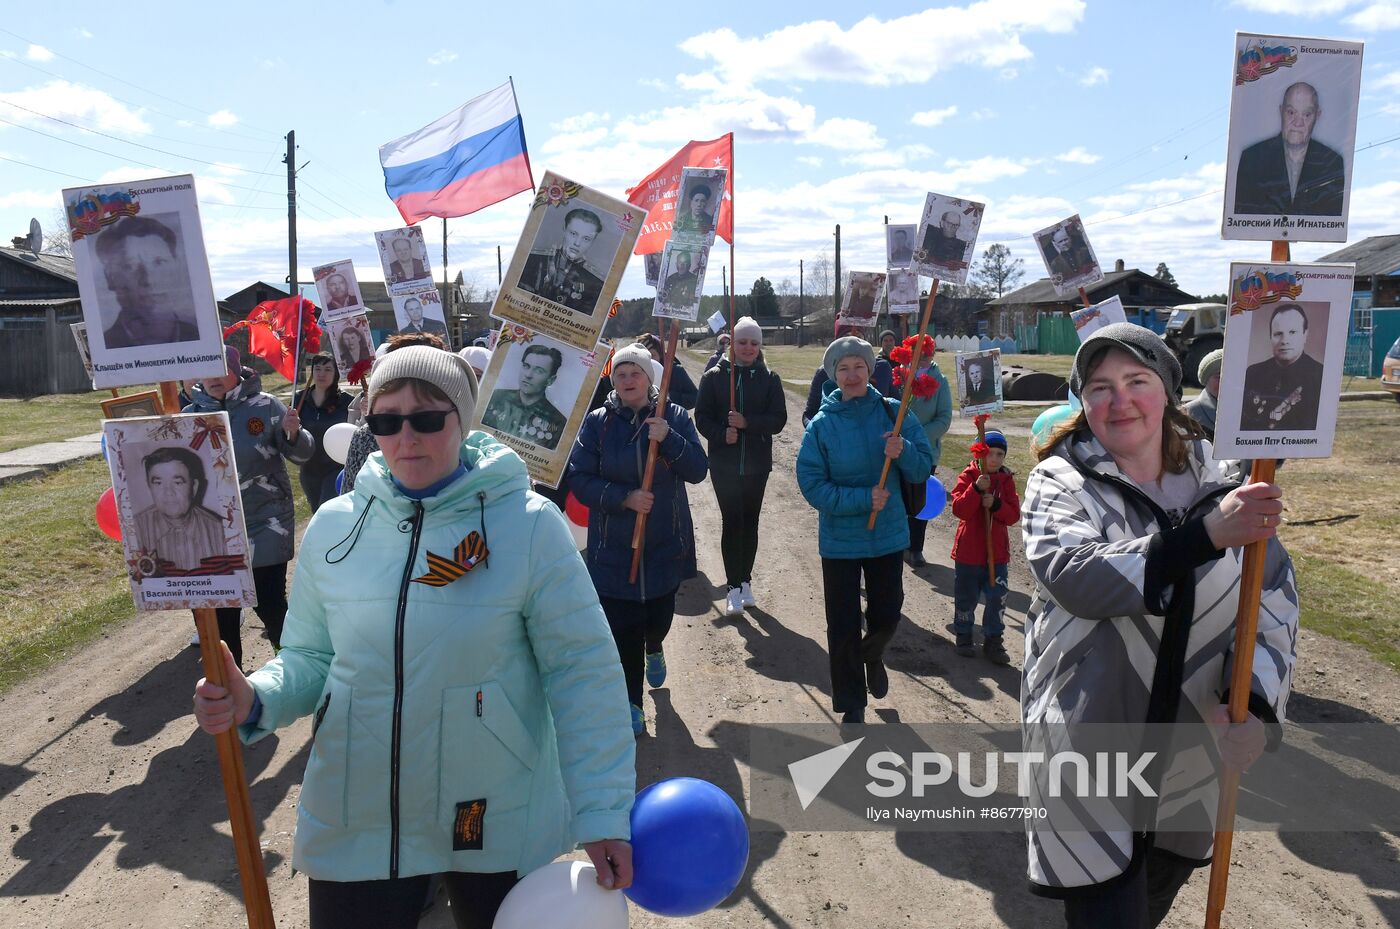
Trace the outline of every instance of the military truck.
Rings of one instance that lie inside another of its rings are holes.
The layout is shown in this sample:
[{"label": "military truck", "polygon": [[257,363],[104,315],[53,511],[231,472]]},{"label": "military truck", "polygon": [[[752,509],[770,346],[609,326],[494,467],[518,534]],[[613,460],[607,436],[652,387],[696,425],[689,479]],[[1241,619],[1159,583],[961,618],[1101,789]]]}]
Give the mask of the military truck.
[{"label": "military truck", "polygon": [[1185,384],[1200,387],[1196,373],[1201,361],[1209,352],[1222,347],[1227,315],[1227,306],[1219,303],[1190,303],[1174,307],[1166,325],[1165,340],[1182,365]]}]

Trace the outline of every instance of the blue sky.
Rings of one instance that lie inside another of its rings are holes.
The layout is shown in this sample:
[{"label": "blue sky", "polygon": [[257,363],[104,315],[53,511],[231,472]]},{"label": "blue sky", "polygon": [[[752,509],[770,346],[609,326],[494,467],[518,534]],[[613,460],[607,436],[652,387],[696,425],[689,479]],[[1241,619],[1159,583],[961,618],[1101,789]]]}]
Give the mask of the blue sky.
[{"label": "blue sky", "polygon": [[[1350,241],[1400,228],[1400,0],[1113,0],[986,0],[934,6],[912,3],[712,3],[701,5],[396,2],[292,3],[190,4],[172,19],[169,4],[127,2],[114,22],[110,5],[78,0],[56,15],[39,3],[8,11],[0,31],[0,198],[0,234],[24,234],[32,215],[53,226],[62,187],[180,173],[196,174],[216,293],[222,296],[256,279],[278,282],[286,277],[285,131],[295,128],[300,151],[299,275],[305,282],[313,265],[351,256],[363,281],[381,278],[371,232],[401,224],[383,189],[376,149],[514,75],[537,180],[547,168],[618,196],[687,141],[736,132],[736,270],[741,293],[761,274],[778,283],[831,246],[833,226],[841,223],[844,267],[878,269],[883,263],[882,221],[915,222],[927,189],[988,202],[977,251],[1001,241],[1026,262],[1028,281],[1045,273],[1028,234],[1073,212],[1082,214],[1101,262],[1151,270],[1164,260],[1188,292],[1223,291],[1230,260],[1267,257],[1267,244],[1219,240],[1232,42],[1236,30],[1366,41],[1357,149],[1353,180]],[[509,263],[529,202],[523,195],[449,224],[449,271],[494,288],[498,244]],[[436,275],[441,276],[440,221],[424,222]],[[623,281],[623,296],[646,294],[638,260]],[[1337,246],[1299,244],[1294,259],[1313,259]]]}]

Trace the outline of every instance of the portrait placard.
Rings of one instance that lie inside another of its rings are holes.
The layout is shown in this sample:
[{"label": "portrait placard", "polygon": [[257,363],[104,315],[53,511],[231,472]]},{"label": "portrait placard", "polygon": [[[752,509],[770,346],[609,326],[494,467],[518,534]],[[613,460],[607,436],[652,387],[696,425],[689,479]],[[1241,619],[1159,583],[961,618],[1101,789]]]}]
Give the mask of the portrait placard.
[{"label": "portrait placard", "polygon": [[656,288],[660,274],[662,259],[662,252],[656,252],[647,254],[643,256],[644,261],[645,283],[649,286]]},{"label": "portrait placard", "polygon": [[1004,407],[1001,384],[1001,361],[999,348],[982,351],[956,354],[956,372],[959,408],[965,414],[1001,411]]},{"label": "portrait placard", "polygon": [[336,318],[366,311],[351,259],[345,259],[312,268],[313,276],[323,309],[322,322]]},{"label": "portrait placard", "polygon": [[523,458],[532,481],[554,488],[560,483],[577,434],[597,384],[596,361],[608,358],[609,344],[600,341],[594,351],[585,352],[563,342],[509,323],[499,330],[497,344],[483,378],[472,426],[491,433]]},{"label": "portrait placard", "polygon": [[1080,215],[1076,214],[1034,233],[1034,238],[1045,262],[1051,282],[1057,294],[1063,296],[1074,294],[1081,288],[1086,287],[1103,279],[1103,274],[1083,227]]},{"label": "portrait placard", "polygon": [[653,311],[654,316],[696,321],[698,317],[709,248],[699,243],[690,245],[673,238],[666,243],[662,256],[662,269]]},{"label": "portrait placard", "polygon": [[327,334],[342,381],[360,362],[373,362],[375,347],[367,315],[363,313],[331,320],[328,324]]},{"label": "portrait placard", "polygon": [[552,172],[545,172],[519,241],[491,311],[492,316],[565,342],[588,353],[594,350],[638,234],[643,216],[640,208],[564,178]]},{"label": "portrait placard", "polygon": [[672,218],[670,241],[690,245],[711,246],[714,240],[717,216],[721,206],[726,187],[727,169],[714,167],[688,167],[683,168],[681,180],[677,188],[678,198]]},{"label": "portrait placard", "polygon": [[908,269],[912,266],[914,249],[918,228],[917,224],[889,224],[885,226],[886,236],[887,270]]},{"label": "portrait placard", "polygon": [[888,312],[892,315],[913,314],[919,312],[919,278],[916,272],[904,270],[890,270],[887,277],[888,299]]},{"label": "portrait placard", "polygon": [[103,424],[127,570],[137,611],[254,606],[256,602],[247,537],[227,413],[210,413],[105,420]]},{"label": "portrait placard", "polygon": [[422,229],[416,226],[411,226],[376,232],[375,237],[387,290],[391,293],[404,293],[433,287],[432,273]]},{"label": "portrait placard", "polygon": [[120,419],[147,416],[158,416],[162,414],[160,395],[158,391],[150,390],[106,399],[100,401],[104,419]]},{"label": "portrait placard", "polygon": [[87,323],[70,323],[70,328],[79,356],[89,380],[94,378],[93,366],[87,332]]},{"label": "portrait placard", "polygon": [[202,232],[193,176],[184,175],[128,183],[64,189],[62,193],[92,365],[94,387],[104,388],[220,375],[224,368],[222,336]]},{"label": "portrait placard", "polygon": [[870,328],[875,325],[886,274],[882,272],[849,271],[846,276],[841,305],[834,323],[837,329],[844,327]]},{"label": "portrait placard", "polygon": [[983,203],[928,192],[915,239],[915,248],[911,267],[920,274],[945,283],[964,284],[973,258],[976,240],[985,208]]},{"label": "portrait placard", "polygon": [[448,330],[439,292],[435,288],[410,293],[391,295],[390,299],[398,329],[398,334],[425,332],[439,335],[448,345]]},{"label": "portrait placard", "polygon": [[1106,300],[1089,307],[1081,308],[1070,312],[1070,317],[1075,327],[1078,338],[1081,344],[1094,332],[1106,325],[1119,322],[1126,322],[1126,315],[1121,299],[1116,295]]},{"label": "portrait placard", "polygon": [[1337,415],[1355,268],[1352,264],[1260,263],[1232,262],[1228,310],[1214,443],[1216,458],[1318,458],[1331,456]]},{"label": "portrait placard", "polygon": [[1363,53],[1361,42],[1237,33],[1233,48],[1232,84],[1222,239],[1346,242]]}]

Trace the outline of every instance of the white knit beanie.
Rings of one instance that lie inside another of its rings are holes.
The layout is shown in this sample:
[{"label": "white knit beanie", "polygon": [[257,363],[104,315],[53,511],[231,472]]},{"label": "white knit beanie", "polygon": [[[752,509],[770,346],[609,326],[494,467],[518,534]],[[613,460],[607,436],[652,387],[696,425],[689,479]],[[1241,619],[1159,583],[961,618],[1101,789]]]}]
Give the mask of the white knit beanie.
[{"label": "white knit beanie", "polygon": [[451,399],[459,413],[463,435],[469,431],[478,392],[478,384],[474,373],[465,359],[454,353],[426,345],[416,345],[398,349],[387,354],[375,364],[370,379],[369,394],[370,412],[385,384],[405,378],[418,379],[434,385]]},{"label": "white knit beanie", "polygon": [[633,364],[640,368],[654,384],[659,380],[653,368],[654,361],[649,350],[643,345],[639,343],[634,343],[617,350],[613,355],[612,370],[616,371],[618,366],[622,364]]},{"label": "white knit beanie", "polygon": [[734,337],[739,339],[740,337],[757,339],[761,344],[762,340],[762,330],[756,320],[748,316],[743,316],[735,324],[733,328]]}]

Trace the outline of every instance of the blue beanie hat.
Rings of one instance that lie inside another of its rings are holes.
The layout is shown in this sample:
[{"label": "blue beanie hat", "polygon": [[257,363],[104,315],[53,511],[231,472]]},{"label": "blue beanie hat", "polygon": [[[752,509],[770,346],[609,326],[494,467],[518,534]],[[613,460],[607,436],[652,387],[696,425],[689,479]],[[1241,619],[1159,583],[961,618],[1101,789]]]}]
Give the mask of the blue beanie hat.
[{"label": "blue beanie hat", "polygon": [[984,434],[985,443],[991,448],[998,448],[1005,452],[1008,450],[1008,444],[1006,438],[1000,431],[992,430],[987,430]]}]

